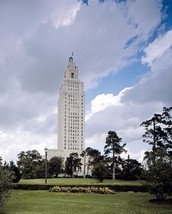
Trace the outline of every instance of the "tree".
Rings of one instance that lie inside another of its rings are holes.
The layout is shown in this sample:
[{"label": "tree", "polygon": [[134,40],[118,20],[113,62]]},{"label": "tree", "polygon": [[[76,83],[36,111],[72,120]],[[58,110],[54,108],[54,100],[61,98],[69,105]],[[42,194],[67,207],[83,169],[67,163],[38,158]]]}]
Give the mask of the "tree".
[{"label": "tree", "polygon": [[59,173],[62,173],[63,171],[63,166],[64,158],[56,156],[54,157],[53,157],[49,160],[48,167],[48,171],[51,177],[52,176],[53,176],[57,178]]},{"label": "tree", "polygon": [[11,162],[9,164],[5,162],[4,164],[4,168],[10,170],[12,172],[13,172],[14,175],[13,178],[12,182],[14,183],[18,183],[19,182],[21,178],[21,174],[19,168],[15,165],[13,161],[9,161]]},{"label": "tree", "polygon": [[158,200],[163,200],[165,199],[167,195],[171,195],[172,191],[172,163],[171,165],[168,159],[167,160],[163,159],[163,160],[160,159],[153,162],[155,163],[152,164],[148,164],[148,169],[144,171],[143,177],[144,175],[146,182],[149,187],[149,193],[155,195]]},{"label": "tree", "polygon": [[103,162],[98,162],[100,163],[96,163],[93,168],[92,171],[93,176],[98,180],[101,182],[106,178],[107,174],[107,168]]},{"label": "tree", "polygon": [[143,170],[142,166],[140,165],[142,164],[137,161],[138,160],[132,159],[128,156],[128,158],[122,161],[122,169],[121,176],[123,180],[136,180],[140,177]]},{"label": "tree", "polygon": [[81,157],[80,159],[78,153],[71,153],[69,157],[67,157],[65,165],[65,169],[67,173],[71,175],[72,178],[74,178],[74,172],[80,171],[81,169],[81,165],[82,165],[81,161]]},{"label": "tree", "polygon": [[104,148],[105,155],[108,155],[112,153],[112,179],[115,180],[115,173],[116,163],[115,159],[116,159],[115,155],[119,155],[123,152],[125,151],[126,153],[126,150],[124,148],[126,144],[123,144],[121,147],[120,143],[122,140],[122,138],[118,137],[118,136],[115,131],[109,131],[108,133],[108,137],[107,135],[106,140]]},{"label": "tree", "polygon": [[146,180],[150,186],[149,191],[150,193],[155,195],[157,199],[162,200],[166,198],[166,196],[172,193],[172,179],[171,181],[172,173],[172,124],[171,117],[170,113],[172,109],[172,107],[166,108],[165,106],[162,113],[160,114],[154,114],[152,118],[149,120],[144,121],[141,125],[145,127],[145,133],[143,136],[143,141],[147,143],[152,146],[152,147],[151,151],[149,151],[145,152],[145,156],[144,158],[146,162],[147,166],[144,175]]},{"label": "tree", "polygon": [[88,173],[88,172],[95,164],[101,162],[99,161],[103,160],[104,157],[102,156],[101,155],[100,151],[96,149],[90,148],[92,147],[87,147],[82,153],[81,155],[84,159],[84,171],[83,175],[84,173],[83,177],[85,178],[86,170],[86,165],[87,167],[87,175]]},{"label": "tree", "polygon": [[[35,165],[36,165],[35,168],[35,172],[34,175],[35,173],[35,178],[45,178],[45,160],[41,159],[42,160],[38,160]],[[47,161],[48,163],[48,160]]]},{"label": "tree", "polygon": [[23,151],[18,154],[18,159],[17,164],[21,172],[22,176],[22,178],[28,178],[26,179],[36,178],[37,176],[37,169],[40,164],[40,162],[42,158],[38,151],[36,150],[30,150],[26,152]]},{"label": "tree", "polygon": [[10,190],[12,186],[13,173],[8,169],[4,168],[2,165],[2,160],[0,157],[0,207],[3,206],[9,197],[10,195]]},{"label": "tree", "polygon": [[155,159],[159,157],[158,153],[161,154],[162,154],[162,150],[165,154],[163,155],[172,156],[172,124],[170,112],[172,111],[172,107],[167,108],[165,107],[164,106],[163,111],[161,114],[157,114],[155,113],[152,118],[143,122],[142,122],[141,126],[144,126],[145,128],[145,132],[143,135],[143,142],[147,143],[152,146],[152,150],[151,151],[146,153],[146,157],[145,158],[149,156],[149,160],[155,161]]}]

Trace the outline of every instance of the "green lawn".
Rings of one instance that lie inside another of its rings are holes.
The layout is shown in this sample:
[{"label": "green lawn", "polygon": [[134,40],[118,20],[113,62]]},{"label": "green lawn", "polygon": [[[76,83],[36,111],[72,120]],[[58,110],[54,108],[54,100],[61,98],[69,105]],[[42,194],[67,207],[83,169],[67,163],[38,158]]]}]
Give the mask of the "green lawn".
[{"label": "green lawn", "polygon": [[172,206],[166,205],[155,205],[148,202],[151,196],[145,193],[134,193],[130,192],[126,193],[117,193],[113,195],[88,194],[72,193],[58,193],[46,191],[31,191],[17,190],[13,190],[10,198],[8,202],[4,207],[0,209],[0,214],[62,214],[114,214],[172,214]]},{"label": "green lawn", "polygon": [[[139,185],[142,184],[138,181],[132,181],[112,180],[105,180],[101,183],[94,179],[86,178],[87,179],[79,178],[52,178],[47,180],[47,184],[58,185],[91,185],[109,185],[107,184],[114,185]],[[21,179],[19,183],[22,184],[44,184],[45,182],[45,180],[43,179]]]}]

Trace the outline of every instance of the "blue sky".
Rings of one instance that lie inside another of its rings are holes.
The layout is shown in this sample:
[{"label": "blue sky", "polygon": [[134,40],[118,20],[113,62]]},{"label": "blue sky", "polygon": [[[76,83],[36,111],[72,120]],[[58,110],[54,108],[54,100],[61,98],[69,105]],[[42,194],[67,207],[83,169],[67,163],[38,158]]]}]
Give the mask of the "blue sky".
[{"label": "blue sky", "polygon": [[67,65],[69,56],[74,52],[74,60],[79,69],[79,79],[84,82],[85,90],[86,121],[85,126],[85,147],[89,146],[103,151],[105,139],[109,130],[115,130],[127,145],[128,154],[132,157],[142,161],[144,153],[150,147],[142,142],[142,136],[144,129],[140,126],[141,122],[149,118],[156,112],[161,112],[163,106],[172,106],[172,28],[172,0],[130,0],[122,1],[106,0],[102,1],[94,0],[83,1],[73,0],[35,0],[13,1],[0,1],[0,38],[1,42],[0,55],[0,73],[1,77],[0,86],[0,154],[5,161],[16,160],[18,152],[36,149],[42,154],[45,147],[51,148],[57,148],[57,104],[59,88],[63,80],[64,72]]}]

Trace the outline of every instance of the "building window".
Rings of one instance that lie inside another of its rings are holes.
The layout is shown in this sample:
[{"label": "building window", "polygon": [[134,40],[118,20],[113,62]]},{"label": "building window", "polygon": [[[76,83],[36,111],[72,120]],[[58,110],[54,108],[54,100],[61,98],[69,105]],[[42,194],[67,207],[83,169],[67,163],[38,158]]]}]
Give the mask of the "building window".
[{"label": "building window", "polygon": [[74,73],[71,73],[71,78],[74,78]]}]

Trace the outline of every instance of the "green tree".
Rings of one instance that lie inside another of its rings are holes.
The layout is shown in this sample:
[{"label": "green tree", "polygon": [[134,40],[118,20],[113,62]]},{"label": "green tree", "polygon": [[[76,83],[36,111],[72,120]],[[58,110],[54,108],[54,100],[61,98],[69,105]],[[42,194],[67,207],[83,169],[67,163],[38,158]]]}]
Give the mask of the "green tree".
[{"label": "green tree", "polygon": [[152,164],[148,164],[148,169],[144,171],[143,177],[144,175],[146,182],[149,187],[149,193],[155,195],[158,200],[163,200],[165,199],[167,195],[171,195],[172,193],[172,165],[169,161],[168,159],[158,159]]},{"label": "green tree", "polygon": [[53,157],[49,160],[48,165],[48,169],[49,175],[52,177],[53,176],[57,178],[59,176],[57,175],[63,172],[63,166],[64,158],[56,156],[54,157]]},{"label": "green tree", "polygon": [[147,143],[152,146],[152,150],[149,152],[147,152],[145,157],[147,160],[147,158],[152,161],[155,161],[157,157],[159,160],[159,155],[162,156],[162,152],[164,152],[165,157],[166,155],[170,157],[172,156],[172,124],[170,112],[172,111],[172,107],[167,108],[165,107],[164,106],[163,111],[161,114],[157,114],[155,113],[152,118],[143,122],[142,122],[141,126],[144,126],[145,128],[145,132],[143,135],[143,142]]},{"label": "green tree", "polygon": [[8,199],[10,195],[10,190],[12,186],[13,173],[8,169],[2,166],[2,160],[0,157],[0,207],[3,206]]},{"label": "green tree", "polygon": [[[45,178],[45,160],[41,159],[42,160],[38,160],[35,165],[36,165],[35,168],[35,178]],[[47,162],[48,164],[48,159]]]},{"label": "green tree", "polygon": [[9,161],[11,162],[9,164],[5,162],[4,164],[4,168],[10,170],[12,172],[13,172],[14,175],[13,178],[12,182],[14,183],[18,183],[19,182],[21,178],[21,174],[19,168],[15,165],[13,161]]},{"label": "green tree", "polygon": [[81,170],[81,165],[82,165],[81,161],[81,157],[80,159],[78,153],[71,153],[69,157],[67,157],[65,164],[65,171],[70,175],[71,175],[72,178],[74,178],[74,172],[77,172]]},{"label": "green tree", "polygon": [[18,159],[17,164],[21,172],[22,176],[22,178],[30,179],[33,178],[37,178],[37,171],[39,164],[40,166],[40,161],[42,158],[38,151],[36,150],[30,150],[25,152],[23,151],[18,154]]},{"label": "green tree", "polygon": [[82,153],[81,155],[84,159],[84,174],[83,172],[84,176],[83,176],[85,179],[86,169],[87,167],[87,173],[88,175],[88,171],[92,169],[93,166],[97,163],[98,163],[104,159],[104,158],[101,154],[99,150],[91,148],[92,147],[87,147]]},{"label": "green tree", "polygon": [[131,159],[128,155],[128,158],[122,161],[122,169],[121,176],[123,180],[136,180],[140,177],[143,170],[142,165],[141,167],[141,163],[140,163],[135,159]]},{"label": "green tree", "polygon": [[123,152],[127,152],[126,151],[124,148],[126,144],[120,145],[120,144],[122,140],[122,138],[118,137],[118,136],[115,131],[109,131],[108,133],[108,137],[107,135],[105,144],[104,148],[104,151],[105,155],[110,155],[112,152],[112,158],[111,156],[112,162],[112,179],[115,180],[115,175],[116,161],[114,160],[118,159],[114,156],[119,155]]},{"label": "green tree", "polygon": [[172,193],[172,179],[171,181],[172,173],[172,124],[171,117],[170,113],[172,109],[172,107],[168,108],[164,107],[162,113],[160,114],[154,114],[152,118],[149,120],[144,121],[141,125],[145,127],[145,133],[143,136],[143,141],[147,143],[152,146],[152,147],[151,151],[149,151],[145,152],[145,156],[144,159],[146,162],[147,166],[144,175],[146,180],[150,186],[149,191],[150,193],[155,195],[157,199],[162,200],[166,198],[166,196]]},{"label": "green tree", "polygon": [[92,173],[94,177],[95,178],[101,182],[106,178],[107,174],[108,173],[107,168],[105,164],[106,163],[100,162],[98,163],[97,163],[93,166]]}]

